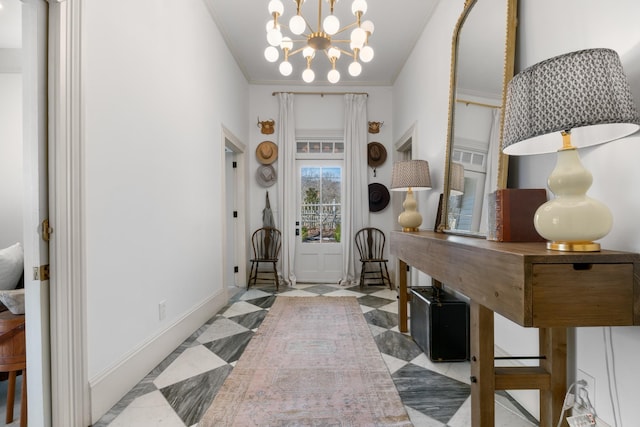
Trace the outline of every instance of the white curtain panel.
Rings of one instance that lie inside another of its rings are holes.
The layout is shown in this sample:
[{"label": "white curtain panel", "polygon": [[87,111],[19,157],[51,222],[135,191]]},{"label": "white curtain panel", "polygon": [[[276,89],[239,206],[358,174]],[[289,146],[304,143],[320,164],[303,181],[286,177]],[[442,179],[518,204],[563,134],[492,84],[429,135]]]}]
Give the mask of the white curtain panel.
[{"label": "white curtain panel", "polygon": [[283,280],[291,286],[296,285],[296,278],[294,270],[295,262],[295,250],[296,238],[295,233],[296,199],[296,184],[297,180],[295,164],[295,152],[296,148],[295,131],[294,95],[289,93],[279,93],[278,97],[279,101],[279,111],[277,131],[279,150],[279,154],[277,162],[279,183],[278,190],[278,212],[277,219],[282,235],[282,247],[280,259],[281,273]]},{"label": "white curtain panel", "polygon": [[344,141],[345,145],[344,160],[344,178],[343,211],[341,229],[343,248],[343,272],[340,284],[346,286],[358,283],[359,277],[356,271],[358,255],[355,247],[354,238],[356,232],[369,224],[368,182],[367,169],[367,95],[345,94],[345,126]]},{"label": "white curtain panel", "polygon": [[492,114],[492,124],[490,132],[487,157],[486,158],[486,170],[484,190],[484,198],[482,202],[482,210],[479,231],[486,234],[488,230],[488,210],[487,195],[497,190],[498,168],[498,158],[500,147],[500,131],[501,109],[495,108]]}]

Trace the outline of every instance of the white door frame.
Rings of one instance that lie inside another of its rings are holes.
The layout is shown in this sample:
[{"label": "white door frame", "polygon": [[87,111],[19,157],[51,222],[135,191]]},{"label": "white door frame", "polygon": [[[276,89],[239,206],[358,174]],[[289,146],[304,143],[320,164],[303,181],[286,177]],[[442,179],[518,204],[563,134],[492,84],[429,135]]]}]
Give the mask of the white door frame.
[{"label": "white door frame", "polygon": [[81,0],[49,0],[49,52],[48,56],[49,106],[49,200],[50,221],[54,230],[54,236],[50,244],[51,292],[51,346],[52,426],[86,426],[91,424],[87,360],[86,317],[86,282],[84,186],[84,129],[81,55],[82,51],[81,28]]},{"label": "white door frame", "polygon": [[[50,316],[49,304],[50,282],[39,267],[49,265],[49,252],[48,243],[42,238],[41,225],[48,216],[47,159],[47,39],[48,4],[43,0],[22,0],[22,32],[23,132],[24,196],[23,221],[23,240],[25,257],[24,266],[25,303],[27,368],[28,394],[28,421],[36,426],[51,426]],[[38,271],[37,277],[34,270]]]},{"label": "white door frame", "polygon": [[[234,228],[233,233],[236,237],[233,256],[239,268],[234,281],[239,287],[246,287],[247,279],[247,269],[248,249],[247,244],[248,228],[246,211],[247,201],[246,161],[245,157],[246,147],[233,133],[223,126],[222,130],[223,146],[223,150],[226,148],[232,151],[235,155],[235,160],[237,164],[235,176],[236,177],[235,188],[236,192],[235,203],[235,208],[238,212],[238,216],[234,222]],[[223,251],[224,279],[225,286],[231,282],[231,278],[226,277],[227,273],[227,269],[228,255],[227,251]],[[230,211],[229,207],[225,206],[222,212],[222,221],[226,225]],[[224,226],[224,232],[223,241],[227,242],[227,230]],[[223,189],[226,189],[226,182],[223,182]],[[226,179],[225,174],[222,174],[224,179]]]}]

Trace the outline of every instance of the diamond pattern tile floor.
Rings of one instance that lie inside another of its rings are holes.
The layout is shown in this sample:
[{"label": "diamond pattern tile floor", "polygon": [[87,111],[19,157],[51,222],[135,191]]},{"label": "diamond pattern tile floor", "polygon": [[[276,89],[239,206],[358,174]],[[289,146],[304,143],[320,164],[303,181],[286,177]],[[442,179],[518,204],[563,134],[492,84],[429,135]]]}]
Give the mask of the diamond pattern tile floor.
[{"label": "diamond pattern tile floor", "polygon": [[[273,286],[262,286],[236,292],[227,305],[180,346],[96,423],[94,427],[119,426],[136,427],[157,425],[183,427],[196,426],[269,310],[276,297],[353,295],[357,297],[375,340],[413,423],[417,427],[462,427],[470,425],[470,411],[469,364],[465,362],[447,363],[432,363],[408,334],[398,333],[397,296],[395,291],[376,286],[347,288],[325,284],[300,284],[294,287],[281,286],[277,294]],[[518,410],[518,406],[502,393],[496,400],[496,426],[529,427],[538,425],[531,416]]]}]

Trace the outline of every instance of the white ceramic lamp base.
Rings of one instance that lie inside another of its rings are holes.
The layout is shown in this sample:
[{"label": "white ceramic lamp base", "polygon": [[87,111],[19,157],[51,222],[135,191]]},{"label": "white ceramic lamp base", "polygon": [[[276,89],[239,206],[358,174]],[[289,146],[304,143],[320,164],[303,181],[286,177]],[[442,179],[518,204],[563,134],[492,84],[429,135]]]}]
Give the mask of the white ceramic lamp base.
[{"label": "white ceramic lamp base", "polygon": [[404,232],[417,231],[422,222],[422,218],[421,214],[417,210],[417,203],[414,196],[411,188],[409,188],[403,205],[404,211],[399,215],[398,220],[399,225],[401,225]]},{"label": "white ceramic lamp base", "polygon": [[576,148],[558,150],[557,164],[548,179],[549,188],[556,197],[539,207],[535,214],[534,223],[536,229],[540,235],[549,241],[546,245],[548,249],[564,251],[599,251],[601,246],[593,241],[606,236],[612,227],[612,216],[610,210],[602,203],[587,196],[586,193],[592,183],[592,174],[582,165]]}]

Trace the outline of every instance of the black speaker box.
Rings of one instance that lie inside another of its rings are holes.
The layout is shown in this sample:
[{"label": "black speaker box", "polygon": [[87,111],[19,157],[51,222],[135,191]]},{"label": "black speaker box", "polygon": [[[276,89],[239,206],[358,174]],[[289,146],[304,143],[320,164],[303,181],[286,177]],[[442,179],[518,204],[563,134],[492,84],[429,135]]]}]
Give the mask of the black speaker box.
[{"label": "black speaker box", "polygon": [[410,318],[410,332],[415,341],[430,359],[435,362],[465,361],[469,359],[469,307],[467,303],[444,291],[433,287],[424,287],[411,289]]}]

